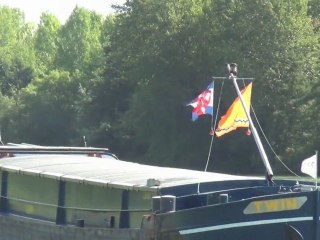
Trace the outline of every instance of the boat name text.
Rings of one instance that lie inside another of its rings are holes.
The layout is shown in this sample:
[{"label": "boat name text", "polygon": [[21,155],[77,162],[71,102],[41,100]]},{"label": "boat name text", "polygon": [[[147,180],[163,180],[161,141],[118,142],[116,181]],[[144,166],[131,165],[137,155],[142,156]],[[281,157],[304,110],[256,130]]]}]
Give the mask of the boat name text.
[{"label": "boat name text", "polygon": [[307,196],[300,196],[302,197],[286,198],[276,199],[266,200],[256,201],[250,202],[246,208],[244,210],[244,214],[252,214],[265,213],[274,212],[287,211],[300,209],[304,204],[307,200]]}]

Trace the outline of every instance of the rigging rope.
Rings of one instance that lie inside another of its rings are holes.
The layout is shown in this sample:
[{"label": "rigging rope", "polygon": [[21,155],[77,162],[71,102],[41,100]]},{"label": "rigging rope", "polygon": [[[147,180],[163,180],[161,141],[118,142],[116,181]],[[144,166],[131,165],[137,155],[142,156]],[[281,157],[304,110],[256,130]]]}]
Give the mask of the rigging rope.
[{"label": "rigging rope", "polygon": [[254,115],[256,121],[263,136],[270,149],[273,153],[278,161],[291,173],[297,177],[301,177],[300,176],[290,169],[280,158],[273,148],[266,136],[260,124],[253,108],[251,104],[251,108]]},{"label": "rigging rope", "polygon": [[[225,80],[223,80],[222,83],[218,102],[217,109],[215,116],[215,120],[212,119],[214,119],[214,115],[212,113],[211,126],[211,131],[212,135],[210,144],[208,156],[206,164],[204,172],[205,171],[206,173],[209,163],[211,154],[213,143],[214,138],[215,136],[214,131],[216,128],[217,121],[220,105],[222,96],[222,92]],[[285,168],[288,171],[292,174],[297,177],[301,177],[293,171],[283,162],[275,151],[267,137],[259,121],[252,105],[250,105],[251,108],[255,119],[257,123],[261,133],[269,147],[272,152],[276,158]],[[244,80],[242,80],[243,82],[243,86],[246,86]]]},{"label": "rigging rope", "polygon": [[222,83],[220,91],[220,93],[217,108],[217,110],[215,115],[215,119],[213,122],[214,115],[212,114],[211,124],[211,128],[210,132],[212,136],[211,138],[211,142],[210,144],[208,156],[205,168],[204,172],[205,171],[206,173],[210,159],[211,153],[213,143],[214,135],[215,137],[214,131],[216,128],[217,121],[220,105],[221,100],[222,96],[222,92],[225,80],[223,80]]},{"label": "rigging rope", "polygon": [[[275,151],[271,144],[270,143],[261,126],[256,114],[252,105],[250,105],[255,119],[262,134],[264,138],[270,149],[273,153],[276,158],[289,172],[297,177],[301,177],[293,171],[283,162]],[[244,87],[245,85],[244,80],[242,80],[243,82]]]}]

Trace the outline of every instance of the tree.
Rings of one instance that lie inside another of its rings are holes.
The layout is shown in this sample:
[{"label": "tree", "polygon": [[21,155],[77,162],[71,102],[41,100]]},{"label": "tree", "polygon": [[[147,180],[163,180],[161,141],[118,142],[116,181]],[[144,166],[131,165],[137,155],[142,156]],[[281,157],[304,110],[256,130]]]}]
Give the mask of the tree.
[{"label": "tree", "polygon": [[[100,90],[93,98],[93,105],[99,106],[106,111],[101,116],[102,122],[108,123],[108,128],[112,135],[128,140],[136,145],[135,151],[141,150],[138,155],[156,163],[165,162],[171,165],[186,165],[201,169],[205,165],[204,160],[199,163],[196,159],[206,159],[210,136],[207,136],[210,119],[205,118],[194,124],[189,123],[188,109],[182,104],[196,96],[207,84],[209,75],[219,75],[224,74],[225,63],[233,61],[239,64],[241,76],[258,76],[255,82],[253,98],[258,116],[262,116],[262,127],[271,127],[267,135],[281,143],[275,147],[284,155],[292,146],[296,147],[304,140],[294,133],[301,126],[302,122],[291,118],[295,113],[292,109],[299,109],[299,117],[303,117],[303,109],[298,103],[300,96],[308,93],[314,80],[310,77],[316,72],[318,41],[307,13],[307,1],[300,1],[295,3],[271,0],[267,1],[258,0],[248,3],[244,1],[163,1],[129,1],[121,10],[110,33],[110,44],[106,47],[107,60],[105,78],[99,85]],[[241,159],[232,170],[238,172],[245,165],[255,168],[257,155],[252,142],[245,137],[235,141],[230,136],[220,141],[215,150],[219,157],[226,160],[215,165],[216,170],[235,162],[230,155],[230,144],[238,149],[245,145],[247,149],[239,155],[239,151],[234,153]],[[231,102],[235,96],[234,91],[227,87],[224,92],[227,100]],[[226,108],[229,103],[223,103],[222,108]],[[287,125],[288,117],[292,125]],[[249,151],[250,158],[245,157]],[[287,105],[282,104],[290,99]],[[106,101],[101,105],[103,97]],[[294,157],[301,153],[295,152]]]},{"label": "tree", "polygon": [[[277,151],[287,160],[291,158],[292,163],[302,153],[301,145],[304,141],[302,131],[306,116],[304,112],[305,105],[300,102],[301,97],[309,93],[313,85],[317,80],[316,73],[319,47],[318,38],[314,33],[312,25],[307,13],[307,1],[292,2],[278,1],[255,1],[248,3],[244,1],[227,2],[219,1],[209,14],[220,21],[219,34],[223,40],[222,45],[218,45],[220,49],[230,49],[231,51],[224,51],[225,61],[229,63],[231,59],[239,64],[240,76],[255,76],[253,96],[254,105],[261,124]],[[252,154],[251,167],[256,157]]]},{"label": "tree", "polygon": [[123,141],[123,138],[119,137],[120,133],[115,128],[114,122],[118,122],[120,114],[127,110],[128,104],[128,96],[135,90],[130,87],[133,86],[125,82],[121,81],[121,69],[126,67],[117,61],[122,57],[119,55],[114,59],[112,54],[119,54],[111,50],[114,47],[110,45],[112,32],[116,31],[115,20],[115,16],[108,16],[105,21],[102,30],[103,34],[102,39],[105,39],[102,43],[107,50],[106,56],[110,53],[110,57],[107,57],[105,67],[108,68],[108,73],[104,73],[104,79],[102,76],[92,79],[87,87],[82,86],[81,91],[81,99],[77,104],[79,111],[78,119],[80,131],[87,137],[89,143],[98,146],[107,146],[116,152],[124,146],[126,141]]},{"label": "tree", "polygon": [[[127,9],[116,18],[115,25],[110,31],[110,43],[106,48],[107,60],[104,81],[97,85],[92,106],[101,106],[100,113],[100,121],[97,121],[97,125],[108,125],[108,133],[103,141],[108,142],[116,137],[117,142],[131,144],[117,144],[119,152],[129,154],[128,145],[135,145],[134,152],[138,152],[139,158],[147,151],[145,157],[157,162],[161,159],[167,159],[167,165],[171,160],[180,156],[178,152],[185,150],[180,147],[183,143],[172,144],[178,138],[190,146],[185,137],[181,137],[185,128],[191,125],[188,121],[180,123],[181,115],[186,116],[186,109],[181,102],[187,101],[188,97],[184,95],[185,91],[190,92],[183,83],[188,82],[193,86],[197,85],[198,89],[203,86],[208,69],[203,73],[204,66],[198,63],[204,63],[207,67],[210,63],[198,57],[206,54],[206,51],[197,52],[196,42],[202,39],[201,30],[197,30],[201,24],[195,24],[197,17],[203,10],[199,0],[196,4],[185,0],[181,6],[175,5],[173,1],[166,2],[144,1],[136,1],[127,3]],[[170,107],[170,113],[166,113],[165,107],[158,113],[154,113],[164,102],[166,107]],[[202,84],[194,84],[193,80],[198,79],[197,75],[203,77]],[[171,131],[175,126],[179,126],[178,135]],[[159,126],[171,126],[170,130],[164,130]],[[165,118],[166,115],[170,116],[174,108],[176,111],[171,118]],[[152,95],[155,99],[144,97]],[[175,160],[176,165],[183,164]],[[168,134],[171,138],[165,138]],[[188,14],[191,6],[192,11]],[[181,18],[186,20],[180,22]]]},{"label": "tree", "polygon": [[[73,79],[78,83],[79,89],[79,96],[74,103],[77,110],[77,115],[75,122],[78,132],[87,137],[89,143],[91,143],[92,135],[96,135],[96,131],[92,127],[92,118],[96,118],[101,113],[90,111],[91,99],[96,94],[93,86],[100,81],[104,63],[103,40],[104,23],[102,17],[94,12],[92,12],[83,8],[76,7],[64,26],[61,28],[60,35],[60,41],[58,45],[58,53],[55,61],[57,68],[69,71]],[[95,141],[96,145],[101,145],[101,143]],[[70,141],[78,141],[76,139]]]},{"label": "tree", "polygon": [[57,56],[58,45],[59,39],[59,32],[61,25],[58,19],[53,15],[49,13],[43,13],[40,19],[40,23],[35,34],[34,39],[35,45],[34,47],[37,59],[37,64],[39,65],[36,67],[43,70],[40,70],[44,72],[52,70],[55,68],[54,62]]},{"label": "tree", "polygon": [[76,112],[74,108],[74,102],[77,98],[78,86],[76,82],[71,79],[68,72],[60,72],[56,70],[42,78],[36,78],[22,91],[17,104],[11,113],[11,121],[7,125],[7,129],[14,129],[14,132],[10,134],[11,138],[19,142],[29,142],[42,145],[68,145],[75,136],[76,132],[74,121]]},{"label": "tree", "polygon": [[0,83],[0,90],[3,95],[14,95],[17,91],[26,86],[27,86],[33,77],[34,71],[34,63],[35,59],[32,46],[32,38],[33,26],[24,23],[24,16],[22,12],[16,9],[5,7],[0,7]]},{"label": "tree", "polygon": [[308,13],[312,20],[314,27],[315,32],[318,32],[319,34],[320,24],[320,4],[319,0],[309,0],[308,3]]},{"label": "tree", "polygon": [[82,73],[84,79],[88,80],[98,75],[102,62],[102,58],[103,54],[101,42],[101,33],[103,24],[103,20],[101,16],[84,8],[76,7],[67,21],[61,28],[60,39],[58,46],[58,52],[56,58],[56,66],[60,69],[68,71],[72,74],[78,72]]}]

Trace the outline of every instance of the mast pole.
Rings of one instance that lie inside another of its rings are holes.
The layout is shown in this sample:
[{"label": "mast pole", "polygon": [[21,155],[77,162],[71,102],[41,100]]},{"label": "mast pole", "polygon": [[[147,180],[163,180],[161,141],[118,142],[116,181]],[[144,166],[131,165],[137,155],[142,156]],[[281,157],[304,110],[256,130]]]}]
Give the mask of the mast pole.
[{"label": "mast pole", "polygon": [[244,110],[249,121],[249,125],[255,141],[257,145],[259,152],[265,166],[267,173],[267,181],[271,181],[273,176],[273,172],[269,162],[268,158],[261,142],[260,138],[254,125],[248,109],[243,98],[240,90],[237,83],[237,64],[233,63],[229,64],[228,63],[229,76],[229,80],[230,78],[233,82],[233,83],[238,95]]},{"label": "mast pole", "polygon": [[317,184],[318,186],[317,182],[318,176],[318,151],[315,151],[316,157],[316,173],[315,186],[317,190]]}]

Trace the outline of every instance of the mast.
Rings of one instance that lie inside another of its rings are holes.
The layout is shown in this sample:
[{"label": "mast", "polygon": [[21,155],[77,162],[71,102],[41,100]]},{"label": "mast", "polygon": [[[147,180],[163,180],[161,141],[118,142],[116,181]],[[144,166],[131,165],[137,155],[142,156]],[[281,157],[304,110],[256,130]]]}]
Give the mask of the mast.
[{"label": "mast", "polygon": [[267,173],[267,181],[271,181],[273,176],[273,172],[271,167],[267,156],[256,129],[251,118],[249,111],[246,106],[240,90],[239,89],[237,82],[237,64],[233,63],[229,64],[228,65],[229,77],[233,82],[233,83],[238,95],[244,110],[249,121],[249,125],[255,141],[257,145],[260,155],[265,166]]},{"label": "mast", "polygon": [[316,175],[315,184],[316,190],[318,186],[317,187],[318,183],[318,180],[317,182],[318,176],[318,151],[315,151],[316,159]]}]

